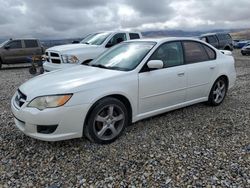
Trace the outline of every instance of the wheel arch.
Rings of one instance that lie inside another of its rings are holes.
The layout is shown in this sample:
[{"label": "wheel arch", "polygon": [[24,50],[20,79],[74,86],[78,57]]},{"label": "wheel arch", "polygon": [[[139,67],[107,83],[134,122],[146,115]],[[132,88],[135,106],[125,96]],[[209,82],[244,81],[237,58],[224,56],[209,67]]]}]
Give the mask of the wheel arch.
[{"label": "wheel arch", "polygon": [[213,85],[218,79],[222,78],[225,79],[227,88],[228,90],[229,84],[229,79],[227,75],[225,74],[221,74],[221,75],[217,77],[218,78],[214,81]]},{"label": "wheel arch", "polygon": [[106,98],[114,98],[119,100],[120,101],[125,105],[128,110],[129,120],[129,124],[133,123],[132,122],[132,117],[133,111],[131,103],[129,99],[125,96],[121,94],[109,94],[111,95],[107,95],[100,98],[95,101],[91,106],[88,111],[86,115],[86,117],[84,121],[83,127],[85,126],[91,113],[96,105],[102,100]]},{"label": "wheel arch", "polygon": [[224,48],[224,50],[228,50],[231,51],[231,49],[229,45],[226,45]]}]

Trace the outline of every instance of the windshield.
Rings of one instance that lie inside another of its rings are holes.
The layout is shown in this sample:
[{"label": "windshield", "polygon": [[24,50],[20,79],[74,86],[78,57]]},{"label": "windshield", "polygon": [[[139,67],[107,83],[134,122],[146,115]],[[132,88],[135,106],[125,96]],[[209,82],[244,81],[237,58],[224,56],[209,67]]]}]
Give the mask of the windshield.
[{"label": "windshield", "polygon": [[86,37],[86,38],[81,41],[81,43],[85,44],[96,45],[100,45],[107,39],[110,34],[111,33],[107,33],[105,32],[103,33],[97,33]]},{"label": "windshield", "polygon": [[4,46],[5,44],[9,42],[9,40],[6,41],[0,44],[0,47]]},{"label": "windshield", "polygon": [[79,42],[84,44],[86,41],[87,41],[93,36],[97,34],[98,33],[93,33],[95,34],[89,34],[84,37],[82,41]]},{"label": "windshield", "polygon": [[152,42],[126,42],[114,47],[110,50],[109,50],[97,59],[92,62],[88,65],[93,66],[94,66],[102,68],[118,70],[125,71],[129,71],[134,69],[142,60],[153,47],[156,43]]}]

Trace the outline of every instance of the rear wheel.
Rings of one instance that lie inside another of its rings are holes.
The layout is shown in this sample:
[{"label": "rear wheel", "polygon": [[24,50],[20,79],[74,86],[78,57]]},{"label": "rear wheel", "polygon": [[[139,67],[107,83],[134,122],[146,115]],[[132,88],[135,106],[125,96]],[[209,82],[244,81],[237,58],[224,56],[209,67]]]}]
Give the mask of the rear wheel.
[{"label": "rear wheel", "polygon": [[216,106],[220,105],[223,101],[226,95],[227,91],[227,82],[225,78],[221,77],[222,78],[217,79],[214,84],[210,92],[208,102],[209,105]]},{"label": "rear wheel", "polygon": [[107,144],[112,142],[118,138],[122,133],[124,129],[128,124],[128,112],[125,105],[120,101],[117,99],[109,97],[104,99],[100,101],[95,105],[88,118],[87,123],[84,127],[84,133],[86,137],[93,142],[104,144]]}]

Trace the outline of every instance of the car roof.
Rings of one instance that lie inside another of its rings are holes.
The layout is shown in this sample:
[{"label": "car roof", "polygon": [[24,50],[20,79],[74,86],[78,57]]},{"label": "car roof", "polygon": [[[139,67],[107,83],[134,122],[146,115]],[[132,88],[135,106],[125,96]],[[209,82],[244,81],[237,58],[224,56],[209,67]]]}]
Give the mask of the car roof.
[{"label": "car roof", "polygon": [[36,38],[11,38],[13,39],[8,39],[11,40],[39,40]]},{"label": "car roof", "polygon": [[218,35],[225,35],[230,34],[226,32],[222,32],[220,33],[206,33],[201,35],[201,37],[205,36]]},{"label": "car roof", "polygon": [[202,41],[196,38],[190,37],[167,37],[165,38],[149,38],[137,39],[126,41],[127,42],[143,42],[141,41],[148,42],[153,42],[160,43],[174,41],[179,41],[179,40],[183,41],[187,40],[194,41],[198,41],[198,42]]},{"label": "car roof", "polygon": [[116,33],[136,33],[140,34],[142,32],[136,31],[128,31],[120,30],[117,30],[113,31],[103,31],[93,32],[93,34],[96,33],[113,33],[111,34]]}]

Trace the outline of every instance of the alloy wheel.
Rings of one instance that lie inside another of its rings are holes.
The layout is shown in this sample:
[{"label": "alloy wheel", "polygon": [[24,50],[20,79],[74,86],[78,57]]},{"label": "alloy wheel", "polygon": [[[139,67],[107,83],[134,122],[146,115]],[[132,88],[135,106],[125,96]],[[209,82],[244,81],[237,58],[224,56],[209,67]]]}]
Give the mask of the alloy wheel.
[{"label": "alloy wheel", "polygon": [[119,135],[122,130],[124,126],[125,120],[125,115],[121,107],[117,105],[113,104],[111,104],[103,107],[96,115],[93,122],[94,130],[95,135],[101,140],[110,140],[114,138],[118,135]]},{"label": "alloy wheel", "polygon": [[222,102],[225,96],[226,92],[226,85],[224,81],[225,80],[220,79],[220,81],[219,79],[215,85],[213,92],[213,98],[214,102],[218,104]]}]

